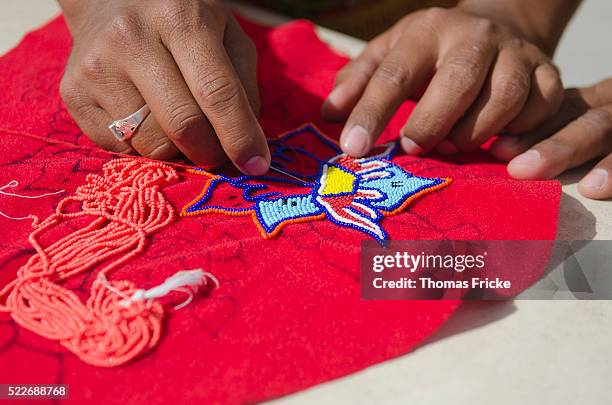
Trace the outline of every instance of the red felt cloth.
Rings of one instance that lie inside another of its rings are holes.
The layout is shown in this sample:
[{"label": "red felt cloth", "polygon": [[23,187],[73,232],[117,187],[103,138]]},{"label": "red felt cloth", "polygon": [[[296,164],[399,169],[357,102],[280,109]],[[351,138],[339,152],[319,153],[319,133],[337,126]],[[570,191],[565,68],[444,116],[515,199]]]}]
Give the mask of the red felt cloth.
[{"label": "red felt cloth", "polygon": [[[125,366],[109,369],[90,367],[56,344],[17,326],[7,314],[0,314],[0,383],[70,383],[71,398],[78,403],[166,403],[174,401],[192,403],[250,403],[284,395],[341,376],[410,351],[434,331],[454,312],[459,302],[365,301],[359,300],[359,242],[367,237],[352,230],[338,227],[325,220],[286,227],[278,237],[264,241],[250,218],[207,215],[182,219],[151,237],[145,253],[112,274],[115,279],[128,279],[145,288],[157,284],[178,270],[202,267],[218,276],[222,287],[179,311],[167,310],[162,341],[147,355]],[[98,171],[112,156],[94,147],[67,114],[58,94],[58,85],[70,47],[69,33],[60,17],[39,30],[28,35],[18,47],[0,59],[0,184],[15,179],[21,183],[17,190],[25,194],[64,189],[70,194],[83,182],[87,173]],[[415,201],[405,213],[382,220],[391,239],[554,239],[560,194],[558,182],[519,182],[508,178],[502,165],[479,153],[448,160],[399,156],[394,161],[417,175],[453,178],[451,186]],[[260,55],[259,74],[263,104],[261,121],[267,134],[275,135],[312,120],[331,136],[338,137],[340,126],[323,123],[319,116],[320,103],[333,84],[334,74],[346,61],[318,40],[310,23],[297,22],[273,30],[243,23],[257,45]],[[17,222],[0,218],[0,286],[10,281],[17,270],[33,252],[26,238],[31,230],[28,221]],[[30,201],[0,195],[0,210],[15,217],[32,213],[47,217],[62,195]],[[182,181],[164,191],[177,209],[193,199],[205,184],[203,179],[185,175]],[[396,132],[413,106],[406,102],[386,133],[387,138]],[[86,298],[92,279],[91,275],[67,283]],[[181,301],[181,294],[169,298]],[[63,141],[50,144],[47,139]]]}]

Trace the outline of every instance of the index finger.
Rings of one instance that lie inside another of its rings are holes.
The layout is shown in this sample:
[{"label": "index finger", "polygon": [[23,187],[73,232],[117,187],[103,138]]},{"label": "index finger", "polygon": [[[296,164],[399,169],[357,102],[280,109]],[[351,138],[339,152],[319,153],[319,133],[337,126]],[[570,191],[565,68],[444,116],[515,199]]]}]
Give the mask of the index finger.
[{"label": "index finger", "polygon": [[[398,108],[409,96],[413,95],[430,74],[434,67],[435,56],[431,50],[435,47],[426,45],[422,41],[417,44],[411,38],[419,39],[418,30],[413,36],[407,35],[411,40],[398,43],[383,60],[372,76],[363,94],[350,115],[348,119],[340,139],[343,150],[353,156],[360,157],[366,154],[372,147]],[[433,39],[427,38],[423,41],[430,41]]]},{"label": "index finger", "polygon": [[216,22],[203,23],[181,35],[163,40],[174,57],[193,96],[213,127],[225,152],[239,170],[249,175],[262,175],[267,172],[270,162],[270,154],[265,136],[254,114],[245,91],[223,45],[223,28]]}]

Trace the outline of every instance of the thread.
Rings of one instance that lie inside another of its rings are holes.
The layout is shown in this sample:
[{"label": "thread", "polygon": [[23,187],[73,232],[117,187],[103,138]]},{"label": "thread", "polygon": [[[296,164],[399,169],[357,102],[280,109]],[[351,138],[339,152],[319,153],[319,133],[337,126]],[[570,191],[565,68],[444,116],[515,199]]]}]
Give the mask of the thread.
[{"label": "thread", "polygon": [[[391,160],[399,148],[397,142],[377,146],[377,153],[360,159],[343,154],[337,144],[313,125],[306,125],[277,137],[271,144],[275,147],[272,156],[284,164],[281,169],[273,165],[269,168],[287,178],[262,176],[254,178],[248,176],[232,177],[212,174],[200,169],[187,169],[188,173],[198,174],[207,178],[206,184],[198,196],[183,207],[180,216],[189,217],[212,213],[230,216],[250,216],[264,239],[275,237],[287,225],[313,221],[326,220],[340,227],[349,228],[370,236],[381,242],[389,238],[381,223],[384,217],[400,213],[415,199],[448,186],[452,180],[447,178],[429,178],[416,176]],[[242,193],[243,204],[225,206],[222,200],[214,197],[219,184],[225,184]],[[313,161],[310,167],[312,174],[300,173],[287,168],[301,161],[287,154],[288,151]],[[330,158],[318,157],[304,148],[309,144],[326,145],[327,152],[337,153]],[[270,188],[272,182],[300,186],[290,193]],[[302,147],[290,147],[297,139]],[[318,166],[314,175],[314,164]]]},{"label": "thread", "polygon": [[[17,271],[17,278],[0,290],[0,311],[8,311],[18,324],[46,338],[56,340],[87,363],[98,366],[117,366],[133,359],[155,346],[160,336],[163,307],[158,301],[134,301],[130,306],[120,305],[121,301],[132,296],[138,290],[132,282],[126,280],[108,281],[108,274],[143,251],[147,237],[169,225],[175,219],[175,210],[160,191],[160,187],[176,182],[179,178],[174,168],[160,162],[131,158],[111,160],[103,166],[101,174],[89,174],[84,185],[77,188],[75,194],[62,200],[53,214],[35,226],[28,239],[37,252]],[[84,304],[75,293],[61,286],[62,282],[97,267],[102,266],[92,286],[89,298]],[[38,242],[41,235],[64,222],[89,216],[93,220],[87,225],[44,247]]]},{"label": "thread", "polygon": [[[51,192],[33,196],[25,195],[3,191],[9,188],[13,188],[17,187],[19,183],[15,180],[11,180],[10,182],[0,188],[0,195],[12,196],[14,197],[28,199],[37,199],[59,194],[65,192],[62,190],[55,192]],[[34,225],[39,222],[38,216],[30,215],[22,217],[14,217],[4,213],[5,212],[0,211],[0,215],[8,219],[13,220],[24,220],[31,219]]]},{"label": "thread", "polygon": [[186,301],[174,307],[177,310],[182,308],[189,304],[193,299],[195,291],[203,284],[207,284],[207,279],[211,279],[217,288],[219,288],[219,280],[213,275],[200,269],[194,270],[188,270],[180,271],[168,278],[161,284],[147,290],[141,289],[134,292],[131,297],[126,297],[120,304],[128,306],[134,301],[146,301],[150,302],[155,298],[160,298],[166,296],[172,291],[178,291],[186,293],[188,297]]}]

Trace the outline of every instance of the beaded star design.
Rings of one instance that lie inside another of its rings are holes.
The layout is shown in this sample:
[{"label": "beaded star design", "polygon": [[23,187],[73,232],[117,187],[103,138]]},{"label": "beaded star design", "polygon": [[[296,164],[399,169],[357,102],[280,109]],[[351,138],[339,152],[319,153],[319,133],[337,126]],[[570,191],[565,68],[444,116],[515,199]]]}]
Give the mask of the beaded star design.
[{"label": "beaded star design", "polygon": [[342,153],[336,142],[326,136],[312,124],[308,124],[270,141],[273,168],[282,169],[270,175],[255,178],[247,176],[233,177],[209,173],[201,169],[194,169],[189,172],[206,177],[207,181],[202,192],[182,209],[181,215],[187,217],[208,214],[221,214],[235,216],[250,216],[265,239],[275,237],[286,225],[304,222],[324,220],[367,234],[380,242],[389,238],[381,224],[382,218],[400,213],[414,200],[426,194],[446,187],[452,180],[447,178],[430,178],[415,176],[391,161],[398,148],[396,143],[381,145],[370,157],[354,158]]}]

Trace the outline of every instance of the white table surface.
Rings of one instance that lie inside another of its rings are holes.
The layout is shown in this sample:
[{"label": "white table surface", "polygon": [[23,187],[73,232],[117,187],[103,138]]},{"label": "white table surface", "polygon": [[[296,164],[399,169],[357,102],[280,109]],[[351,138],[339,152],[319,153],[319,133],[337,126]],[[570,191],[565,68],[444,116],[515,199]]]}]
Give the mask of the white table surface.
[{"label": "white table surface", "polygon": [[[411,354],[374,366],[354,374],[275,401],[278,405],[351,403],[420,404],[518,404],[612,404],[612,301],[516,301],[492,303],[466,303],[448,323],[421,347]],[[605,0],[591,0],[585,2],[572,22],[560,46],[556,59],[563,72],[565,83],[574,86],[591,84],[612,74],[612,42],[610,38],[610,22],[612,15],[612,2]],[[558,239],[597,239],[612,240],[612,205],[610,201],[593,201],[581,197],[576,190],[576,182],[587,169],[581,168],[562,176],[563,196],[559,221]],[[24,33],[39,26],[59,11],[54,0],[3,0],[0,4],[0,54],[16,45]],[[364,45],[361,41],[321,28],[319,35],[337,49],[349,55],[356,55]],[[248,15],[271,24],[282,22],[283,18],[249,9]]]}]

